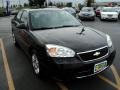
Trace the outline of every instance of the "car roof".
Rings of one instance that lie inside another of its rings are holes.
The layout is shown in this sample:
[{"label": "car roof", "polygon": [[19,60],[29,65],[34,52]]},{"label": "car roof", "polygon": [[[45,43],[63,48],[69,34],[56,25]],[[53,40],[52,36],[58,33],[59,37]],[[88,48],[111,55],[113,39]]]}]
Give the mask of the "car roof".
[{"label": "car roof", "polygon": [[112,7],[103,7],[103,9],[110,9],[114,7]]},{"label": "car roof", "polygon": [[82,7],[85,9],[93,9],[93,7]]},{"label": "car roof", "polygon": [[62,10],[63,9],[55,8],[41,8],[37,9],[21,9],[29,12],[32,11],[36,11],[49,10],[54,11],[58,10]]}]

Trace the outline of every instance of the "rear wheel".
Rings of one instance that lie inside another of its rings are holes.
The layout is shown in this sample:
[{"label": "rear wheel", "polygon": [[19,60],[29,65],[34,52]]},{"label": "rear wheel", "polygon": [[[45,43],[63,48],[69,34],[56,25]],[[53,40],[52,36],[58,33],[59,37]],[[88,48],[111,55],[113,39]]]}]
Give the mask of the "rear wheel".
[{"label": "rear wheel", "polygon": [[14,33],[12,31],[12,36],[14,45],[18,47],[19,45],[17,41],[16,40]]}]

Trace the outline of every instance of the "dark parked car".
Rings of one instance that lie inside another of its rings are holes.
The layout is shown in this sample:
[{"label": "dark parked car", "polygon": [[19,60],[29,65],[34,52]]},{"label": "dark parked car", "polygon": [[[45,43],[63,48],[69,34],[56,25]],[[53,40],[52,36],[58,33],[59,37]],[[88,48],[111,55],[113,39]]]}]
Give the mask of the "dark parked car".
[{"label": "dark parked car", "polygon": [[100,16],[100,13],[103,7],[98,7],[95,11],[96,16]]},{"label": "dark parked car", "polygon": [[51,75],[55,77],[61,78],[69,78],[67,77],[74,78],[80,78],[89,76],[97,74],[103,71],[109,67],[113,62],[114,57],[115,55],[115,51],[111,41],[110,36],[92,28],[83,26],[76,18],[65,11],[60,9],[53,9],[45,8],[43,9],[25,9],[20,11],[14,18],[11,22],[12,22],[12,34],[14,43],[16,46],[20,46],[26,53],[30,58],[35,74],[39,76],[43,74],[47,75]]},{"label": "dark parked car", "polygon": [[94,22],[95,18],[95,13],[93,7],[83,7],[80,12],[79,15],[79,19],[84,20],[82,19],[93,20]]}]

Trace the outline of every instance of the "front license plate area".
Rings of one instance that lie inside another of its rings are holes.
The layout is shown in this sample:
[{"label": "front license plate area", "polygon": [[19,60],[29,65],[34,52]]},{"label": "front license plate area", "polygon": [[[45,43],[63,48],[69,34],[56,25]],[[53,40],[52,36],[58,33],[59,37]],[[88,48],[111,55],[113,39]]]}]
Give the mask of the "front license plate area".
[{"label": "front license plate area", "polygon": [[100,72],[104,70],[107,66],[107,61],[103,61],[103,62],[98,63],[94,65],[94,73]]}]

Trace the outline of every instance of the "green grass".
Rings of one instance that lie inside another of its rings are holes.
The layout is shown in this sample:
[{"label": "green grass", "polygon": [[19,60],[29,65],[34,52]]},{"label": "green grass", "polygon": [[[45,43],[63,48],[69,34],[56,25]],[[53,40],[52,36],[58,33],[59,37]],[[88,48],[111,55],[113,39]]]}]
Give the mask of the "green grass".
[{"label": "green grass", "polygon": [[4,16],[4,13],[2,12],[5,12],[5,9],[0,7],[0,17]]}]

